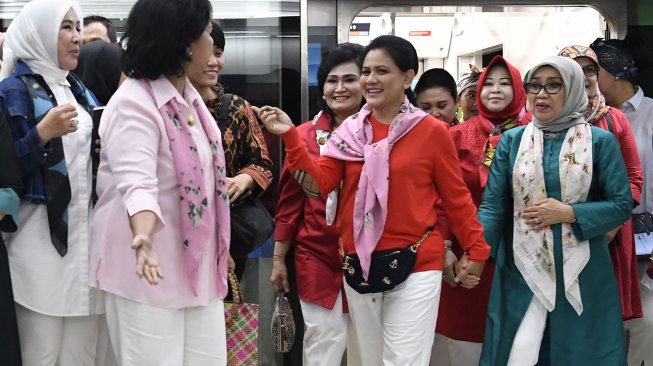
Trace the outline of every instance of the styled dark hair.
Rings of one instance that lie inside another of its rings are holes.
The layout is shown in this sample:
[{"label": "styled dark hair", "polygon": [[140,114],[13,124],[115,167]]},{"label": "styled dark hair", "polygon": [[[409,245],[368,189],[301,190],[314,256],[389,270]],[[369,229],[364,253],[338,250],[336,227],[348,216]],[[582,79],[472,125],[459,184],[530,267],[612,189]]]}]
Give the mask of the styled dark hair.
[{"label": "styled dark hair", "polygon": [[90,15],[84,17],[84,27],[92,23],[101,23],[107,30],[107,34],[109,37],[109,42],[114,43],[118,42],[118,36],[116,33],[116,27],[114,27],[112,22],[107,18],[100,15]]},{"label": "styled dark hair", "polygon": [[138,0],[133,7],[127,20],[127,25],[123,40],[127,44],[121,61],[122,71],[129,77],[138,79],[143,78],[154,80],[163,75],[184,76],[184,63],[192,61],[188,49],[189,45],[199,38],[204,31],[211,18],[212,8],[209,0]]},{"label": "styled dark hair", "polygon": [[457,91],[457,85],[452,75],[444,69],[440,68],[434,68],[423,73],[420,77],[415,87],[415,92],[418,97],[421,92],[429,89],[437,87],[443,88],[450,93],[450,94],[455,102],[458,96]]},{"label": "styled dark hair", "polygon": [[214,21],[212,21],[212,29],[211,36],[213,40],[214,46],[215,47],[220,48],[223,52],[225,49],[225,38],[223,30],[219,24]]},{"label": "styled dark hair", "polygon": [[[400,37],[389,35],[382,35],[372,40],[365,48],[363,58],[365,58],[370,51],[378,49],[384,50],[393,60],[396,66],[403,72],[410,70],[413,70],[417,75],[419,68],[419,63],[417,53],[413,45],[408,41]],[[405,91],[405,93],[411,104],[416,105],[416,95],[409,86]]]},{"label": "styled dark hair", "polygon": [[[349,42],[337,45],[337,46],[326,51],[322,55],[322,60],[317,71],[317,79],[320,96],[323,96],[324,85],[330,71],[335,67],[342,64],[351,62],[355,63],[360,71],[362,64],[362,59],[364,50],[363,46]],[[326,102],[322,97],[318,101],[318,108],[324,112],[333,115],[333,111],[328,106]],[[364,103],[364,100],[361,101],[361,107]]]}]

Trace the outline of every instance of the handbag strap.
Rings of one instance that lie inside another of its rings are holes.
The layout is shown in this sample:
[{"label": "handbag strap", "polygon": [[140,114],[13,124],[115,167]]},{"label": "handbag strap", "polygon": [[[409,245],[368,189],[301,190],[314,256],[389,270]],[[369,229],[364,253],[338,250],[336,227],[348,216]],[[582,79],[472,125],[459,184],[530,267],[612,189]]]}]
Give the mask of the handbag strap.
[{"label": "handbag strap", "polygon": [[240,304],[244,302],[242,293],[236,276],[233,270],[229,268],[228,273],[228,277],[229,285],[231,286],[232,294],[232,302],[235,304]]},{"label": "handbag strap", "polygon": [[219,112],[217,123],[222,136],[220,137],[224,138],[224,134],[228,117],[228,110],[233,94],[229,93],[224,93],[222,98],[220,111]]},{"label": "handbag strap", "polygon": [[416,243],[410,247],[415,253],[420,246],[421,246],[424,241],[434,229],[435,227],[435,225],[431,226],[429,226],[426,231]]},{"label": "handbag strap", "polygon": [[612,118],[611,119],[610,113],[606,113],[605,116],[608,127],[609,132],[610,132],[613,134],[615,134]]}]

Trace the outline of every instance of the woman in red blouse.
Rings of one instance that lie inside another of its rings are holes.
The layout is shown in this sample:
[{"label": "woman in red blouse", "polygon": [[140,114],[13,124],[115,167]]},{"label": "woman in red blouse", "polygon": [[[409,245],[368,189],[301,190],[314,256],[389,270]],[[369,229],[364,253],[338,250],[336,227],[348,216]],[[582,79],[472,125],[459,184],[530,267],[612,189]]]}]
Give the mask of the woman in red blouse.
[{"label": "woman in red blouse", "polygon": [[[289,291],[288,275],[285,262],[287,253],[291,245],[295,245],[296,282],[304,321],[303,362],[305,366],[319,365],[324,366],[340,366],[344,349],[348,349],[347,356],[349,365],[357,365],[355,347],[350,347],[355,339],[348,339],[349,317],[343,287],[342,265],[338,251],[338,234],[335,226],[331,226],[337,203],[337,191],[330,193],[327,198],[306,196],[285,163],[280,177],[278,201],[275,222],[275,243],[271,281],[275,291]],[[363,47],[355,44],[342,44],[325,53],[317,72],[318,85],[323,97],[320,101],[321,110],[312,120],[299,126],[296,131],[305,143],[311,158],[318,158],[332,132],[348,117],[360,110],[362,99],[361,87],[359,82]]]},{"label": "woman in red blouse", "polygon": [[[479,207],[496,147],[503,132],[519,125],[523,124],[521,113],[525,105],[526,95],[519,71],[500,56],[495,56],[480,76],[476,93],[476,104],[480,114],[448,130],[456,148],[465,185],[471,193],[474,204]],[[462,290],[454,280],[454,270],[464,251],[457,236],[450,234],[445,226],[443,230],[447,244],[445,256],[444,281],[447,285],[443,286],[437,323],[435,340],[431,359],[433,365],[476,366],[479,362],[482,346],[491,284],[494,271],[494,263],[489,263],[485,266],[479,285],[471,290]]]},{"label": "woman in red blouse", "polygon": [[379,36],[365,48],[361,79],[361,87],[367,103],[359,112],[349,118],[333,133],[322,156],[315,161],[310,155],[288,116],[277,108],[266,106],[257,111],[269,132],[282,136],[286,147],[288,168],[302,176],[310,175],[322,197],[340,186],[336,223],[342,249],[347,256],[358,255],[363,278],[368,279],[372,253],[407,249],[423,238],[422,244],[416,251],[416,262],[407,278],[390,290],[382,292],[360,293],[347,283],[345,287],[352,322],[356,331],[362,364],[366,366],[393,365],[428,365],[433,338],[442,278],[444,247],[442,236],[438,231],[430,231],[437,219],[436,203],[441,199],[452,230],[460,239],[467,252],[456,281],[471,289],[477,282],[490,249],[484,240],[474,205],[462,179],[454,146],[447,133],[447,125],[413,106],[415,98],[409,87],[418,70],[418,55],[410,42],[396,36]]},{"label": "woman in red blouse", "polygon": [[[617,139],[627,169],[634,206],[639,205],[643,184],[642,168],[635,139],[628,119],[619,109],[606,106],[605,99],[599,90],[598,81],[599,66],[596,54],[591,48],[580,45],[564,47],[558,55],[572,58],[582,67],[586,80],[585,88],[589,99],[589,104],[585,116],[586,120],[596,126],[613,133]],[[643,313],[640,292],[639,278],[633,231],[632,220],[628,219],[623,225],[612,230],[606,236],[616,277],[622,305],[622,313],[624,320],[643,317]]]}]

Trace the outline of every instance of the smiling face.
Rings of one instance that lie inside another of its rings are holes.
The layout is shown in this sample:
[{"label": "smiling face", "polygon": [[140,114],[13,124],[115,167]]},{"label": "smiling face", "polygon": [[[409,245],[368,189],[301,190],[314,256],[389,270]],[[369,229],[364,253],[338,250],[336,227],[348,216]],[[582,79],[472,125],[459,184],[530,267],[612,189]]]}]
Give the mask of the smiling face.
[{"label": "smiling face", "polygon": [[71,8],[63,18],[58,34],[57,53],[57,60],[59,68],[63,70],[74,70],[77,66],[81,42],[80,25],[79,19]]},{"label": "smiling face", "polygon": [[212,24],[209,22],[201,36],[190,45],[189,49],[192,61],[186,66],[186,73],[189,79],[196,89],[211,87],[216,85],[218,77],[223,65],[222,50],[213,46],[213,40],[211,36]]},{"label": "smiling face", "polygon": [[364,96],[368,104],[374,109],[395,108],[403,101],[404,95],[404,90],[409,87],[412,80],[415,74],[413,69],[405,72],[401,71],[394,61],[386,51],[382,49],[375,49],[368,52],[364,60],[362,70],[360,81]]},{"label": "smiling face", "polygon": [[417,97],[418,107],[424,111],[443,121],[448,124],[451,124],[455,117],[457,108],[456,102],[449,91],[442,87],[433,87],[421,91]]},{"label": "smiling face", "polygon": [[340,121],[357,112],[360,108],[362,97],[361,85],[359,80],[360,76],[360,71],[358,66],[353,62],[347,62],[335,66],[330,70],[324,82],[323,93],[326,103]]},{"label": "smiling face", "polygon": [[506,67],[500,64],[496,64],[489,70],[483,83],[480,98],[484,106],[491,112],[497,113],[502,111],[513,101],[513,85],[511,77]]},{"label": "smiling face", "polygon": [[534,84],[545,85],[549,84],[551,85],[562,84],[560,90],[554,94],[550,94],[543,88],[536,94],[528,92],[528,100],[532,107],[533,115],[542,123],[547,123],[555,119],[560,113],[564,106],[566,90],[561,76],[556,68],[549,66],[542,66],[535,71],[528,83]]}]

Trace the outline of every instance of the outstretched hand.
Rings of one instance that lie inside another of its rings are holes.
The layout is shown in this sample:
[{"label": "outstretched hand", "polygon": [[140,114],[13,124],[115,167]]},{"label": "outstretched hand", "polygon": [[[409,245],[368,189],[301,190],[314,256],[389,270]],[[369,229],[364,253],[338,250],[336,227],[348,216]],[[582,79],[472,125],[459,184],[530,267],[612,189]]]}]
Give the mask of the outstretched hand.
[{"label": "outstretched hand", "polygon": [[252,109],[258,116],[264,124],[266,128],[266,130],[273,134],[277,135],[281,135],[287,132],[294,126],[291,120],[287,114],[280,109],[275,107],[268,106],[264,106],[260,108],[253,106],[252,105]]},{"label": "outstretched hand", "polygon": [[135,250],[137,261],[137,273],[140,279],[141,278],[145,277],[150,285],[157,285],[162,278],[163,280],[163,274],[160,267],[157,254],[153,246],[152,239],[146,235],[135,235],[133,239],[131,248]]}]

